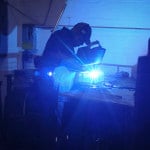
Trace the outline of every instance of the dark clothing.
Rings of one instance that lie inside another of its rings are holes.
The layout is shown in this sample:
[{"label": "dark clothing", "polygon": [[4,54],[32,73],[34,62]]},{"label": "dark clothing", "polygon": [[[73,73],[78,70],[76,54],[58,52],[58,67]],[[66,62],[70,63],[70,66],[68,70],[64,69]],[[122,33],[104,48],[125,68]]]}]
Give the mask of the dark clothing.
[{"label": "dark clothing", "polygon": [[55,67],[59,66],[62,61],[67,58],[73,57],[72,53],[74,53],[73,40],[73,38],[72,31],[64,27],[64,28],[53,33],[52,34],[48,40],[43,53],[42,57],[44,61],[44,64],[45,66],[50,65],[54,67]]},{"label": "dark clothing", "polygon": [[34,61],[35,67],[41,69],[46,68],[52,71],[54,71],[55,68],[60,66],[64,66],[69,70],[74,71],[78,71],[82,69],[82,62],[76,55],[74,49],[74,39],[72,30],[70,30],[64,27],[60,30],[54,32],[50,37],[47,42],[42,56],[37,56]]}]

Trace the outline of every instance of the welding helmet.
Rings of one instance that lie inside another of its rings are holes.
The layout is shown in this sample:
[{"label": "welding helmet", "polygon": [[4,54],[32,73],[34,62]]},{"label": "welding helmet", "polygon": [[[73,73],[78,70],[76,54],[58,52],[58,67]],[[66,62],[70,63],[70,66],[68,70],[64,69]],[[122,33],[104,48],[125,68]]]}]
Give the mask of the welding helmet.
[{"label": "welding helmet", "polygon": [[78,23],[71,29],[78,34],[82,35],[84,40],[84,43],[88,45],[90,44],[91,30],[91,29],[90,25],[86,23],[81,22],[79,23]]}]

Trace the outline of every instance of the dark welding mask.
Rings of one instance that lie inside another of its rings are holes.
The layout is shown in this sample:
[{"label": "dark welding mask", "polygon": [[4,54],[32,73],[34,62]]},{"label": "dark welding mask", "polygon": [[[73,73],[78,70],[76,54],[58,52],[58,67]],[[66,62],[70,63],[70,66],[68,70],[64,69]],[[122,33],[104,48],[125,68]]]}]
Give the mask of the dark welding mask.
[{"label": "dark welding mask", "polygon": [[91,30],[91,28],[89,24],[81,22],[82,23],[77,23],[73,28],[72,30],[76,32],[77,33],[81,34],[84,40],[84,43],[88,45],[90,44]]}]

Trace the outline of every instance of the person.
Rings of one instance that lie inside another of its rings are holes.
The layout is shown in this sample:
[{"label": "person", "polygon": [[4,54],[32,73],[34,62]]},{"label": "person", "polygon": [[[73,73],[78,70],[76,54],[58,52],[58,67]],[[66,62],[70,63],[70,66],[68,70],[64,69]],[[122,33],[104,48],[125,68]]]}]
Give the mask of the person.
[{"label": "person", "polygon": [[68,91],[71,87],[75,74],[74,72],[78,71],[83,69],[83,63],[79,57],[75,54],[75,47],[77,47],[83,45],[83,44],[90,45],[91,41],[90,42],[91,34],[92,30],[90,25],[89,24],[84,22],[80,22],[75,25],[70,29],[63,27],[63,28],[52,33],[47,42],[43,52],[42,56],[35,58],[35,65],[36,67],[41,69],[46,68],[47,70],[50,69],[53,73],[54,71],[53,78],[55,83],[55,88],[59,88],[59,92],[63,92]]},{"label": "person", "polygon": [[[76,57],[74,48],[80,46],[84,44],[89,45],[90,43],[91,32],[91,28],[89,24],[87,23],[82,22],[78,23],[71,29],[64,27],[62,29],[58,30],[51,34],[51,35],[47,42],[42,55],[40,58],[40,60],[37,60],[38,67],[49,67],[54,68],[53,69],[57,67],[61,64],[66,60],[70,59],[77,60],[78,64],[83,63],[77,58],[79,57]],[[64,64],[67,66],[67,63]],[[73,65],[72,67],[74,67]]]},{"label": "person", "polygon": [[[42,98],[45,94],[47,98],[45,98],[47,102],[44,110],[53,110],[51,114],[54,114],[54,110],[55,112],[59,128],[61,127],[62,112],[64,105],[62,98],[62,97],[57,96],[62,92],[69,91],[71,87],[76,70],[77,71],[82,68],[82,61],[76,56],[75,52],[75,48],[84,44],[89,45],[90,43],[91,32],[91,28],[89,24],[88,23],[80,22],[75,25],[70,29],[63,27],[63,28],[52,33],[49,38],[45,46],[42,56],[36,57],[34,61],[35,65],[35,67],[41,70],[49,68],[53,73],[52,78],[54,79],[52,80],[47,82],[47,80],[46,79],[41,81],[37,80],[39,86],[40,85],[38,89],[37,88],[37,82],[36,85],[36,93],[40,96],[35,96],[40,98],[40,106],[44,105],[44,99]],[[50,86],[48,82],[53,82],[55,83],[50,83]],[[55,133],[53,134],[57,134],[59,133]],[[48,106],[51,105],[52,107]],[[52,129],[54,129],[53,126]],[[46,129],[45,127],[44,130]],[[53,135],[52,138],[54,137]]]}]

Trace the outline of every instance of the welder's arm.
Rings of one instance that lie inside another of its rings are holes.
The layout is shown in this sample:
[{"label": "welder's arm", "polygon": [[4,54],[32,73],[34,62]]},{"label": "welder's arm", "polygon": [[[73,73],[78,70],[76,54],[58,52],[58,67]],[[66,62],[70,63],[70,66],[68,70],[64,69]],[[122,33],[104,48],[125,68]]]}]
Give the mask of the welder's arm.
[{"label": "welder's arm", "polygon": [[64,59],[61,63],[61,65],[66,67],[68,70],[76,72],[83,71],[84,67],[83,66],[79,61],[74,58],[66,58],[68,59]]}]

